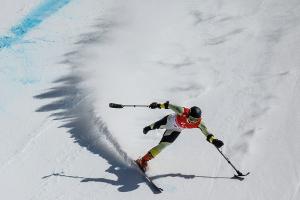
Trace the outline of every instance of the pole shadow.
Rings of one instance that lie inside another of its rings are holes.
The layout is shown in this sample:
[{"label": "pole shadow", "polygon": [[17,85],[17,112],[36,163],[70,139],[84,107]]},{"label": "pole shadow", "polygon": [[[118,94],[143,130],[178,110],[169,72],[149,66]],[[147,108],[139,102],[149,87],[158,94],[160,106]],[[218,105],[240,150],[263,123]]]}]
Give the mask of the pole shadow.
[{"label": "pole shadow", "polygon": [[201,178],[210,179],[225,179],[230,180],[230,179],[242,181],[245,179],[242,177],[235,176],[231,177],[213,176],[208,176],[192,175],[187,175],[179,173],[168,173],[170,174],[165,174],[153,176],[151,178],[152,180],[168,177],[177,177],[187,179]]},{"label": "pole shadow", "polygon": [[[115,169],[112,165],[110,168],[106,170],[108,172],[117,175],[117,180],[115,180],[104,178],[91,178],[79,176],[67,175],[63,173],[55,173],[42,177],[42,179],[46,179],[54,176],[57,177],[70,178],[74,179],[78,179],[83,183],[92,182],[96,182],[110,184],[115,186],[119,186],[118,191],[123,192],[133,191],[134,190],[138,188],[138,184],[143,182],[145,181],[138,176],[136,176],[136,171],[135,169],[129,170],[128,168],[124,169]],[[231,180],[233,179],[241,181],[245,179],[241,177],[221,177],[209,176],[187,175],[179,173],[168,173],[170,174],[166,174],[158,175],[150,177],[151,180],[153,180],[170,177],[176,178],[191,179],[199,178],[212,179],[224,179]],[[132,176],[132,181],[125,184],[124,183],[123,179],[127,179],[127,175]],[[157,191],[153,190],[153,193],[157,193]]]},{"label": "pole shadow", "polygon": [[[79,179],[81,183],[94,182],[109,184],[118,187],[117,191],[122,192],[128,192],[133,191],[139,188],[140,184],[145,183],[144,179],[142,178],[135,168],[126,167],[124,168],[115,168],[114,166],[110,166],[106,171],[106,172],[114,174],[117,176],[117,179],[115,180],[104,178],[93,178],[78,176],[67,175],[63,173],[55,173],[42,177],[42,179],[46,179],[54,176],[57,177],[70,178],[75,179]],[[157,192],[153,190],[153,194]]]}]

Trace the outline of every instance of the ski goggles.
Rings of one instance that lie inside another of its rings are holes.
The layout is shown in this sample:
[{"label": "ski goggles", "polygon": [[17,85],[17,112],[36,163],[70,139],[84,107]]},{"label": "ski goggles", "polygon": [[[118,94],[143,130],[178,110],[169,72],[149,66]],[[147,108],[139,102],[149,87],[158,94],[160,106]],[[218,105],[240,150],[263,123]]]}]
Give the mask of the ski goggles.
[{"label": "ski goggles", "polygon": [[193,116],[188,116],[188,120],[192,122],[196,122],[200,119],[199,118],[191,117]]}]

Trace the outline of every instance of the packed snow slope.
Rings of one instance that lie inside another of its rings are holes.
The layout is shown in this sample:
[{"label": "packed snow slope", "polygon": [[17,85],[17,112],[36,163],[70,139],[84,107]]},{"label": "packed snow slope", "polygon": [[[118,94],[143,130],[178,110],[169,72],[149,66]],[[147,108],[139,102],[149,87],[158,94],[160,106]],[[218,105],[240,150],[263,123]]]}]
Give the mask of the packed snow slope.
[{"label": "packed snow slope", "polygon": [[[283,200],[300,200],[300,56],[300,0],[230,0],[197,0],[192,1],[168,0],[155,1],[127,0],[2,0],[0,11],[0,87],[1,91],[0,106],[1,139],[0,152],[0,189],[1,199],[22,200],[59,199],[178,199]],[[174,104],[185,106],[199,105],[203,112],[203,120],[211,132],[225,143],[222,150],[241,172],[252,172],[243,181],[232,178],[234,171],[202,134],[199,130],[184,130],[175,142],[150,162],[149,175],[155,183],[164,189],[164,193],[156,194],[131,164],[131,160],[141,156],[160,141],[163,130],[150,131],[147,135],[142,134],[143,127],[173,112],[169,110],[153,110],[146,108],[111,109],[107,106],[111,102],[126,104],[148,104],[154,101],[164,102],[168,100]]]}]

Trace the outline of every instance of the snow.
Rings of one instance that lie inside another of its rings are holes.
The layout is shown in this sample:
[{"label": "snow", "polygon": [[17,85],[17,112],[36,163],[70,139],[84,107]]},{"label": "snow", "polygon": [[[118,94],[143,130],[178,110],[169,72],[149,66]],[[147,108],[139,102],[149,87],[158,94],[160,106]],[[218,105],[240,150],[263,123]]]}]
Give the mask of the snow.
[{"label": "snow", "polygon": [[[0,16],[0,77],[2,94],[0,100],[1,145],[0,150],[0,183],[1,199],[152,199],[194,199],[200,197],[204,199],[273,199],[284,199],[295,200],[300,198],[300,135],[300,70],[300,2],[296,0],[262,0],[244,1],[203,0],[193,1],[165,0],[161,1],[115,0],[62,0],[34,0],[30,1],[2,0]],[[149,175],[155,183],[164,189],[163,193],[155,194],[145,182],[136,169],[130,166],[130,160],[141,156],[160,141],[163,130],[150,131],[146,136],[142,134],[143,127],[169,114],[171,110],[154,110],[142,108],[111,109],[107,106],[111,102],[126,104],[148,104],[154,101],[163,102],[168,100],[175,104],[185,106],[197,105],[202,108],[204,121],[211,132],[225,143],[222,149],[239,170],[252,173],[242,181],[231,179],[234,171],[214,147],[207,142],[199,130],[184,130],[178,139],[150,163]],[[15,27],[21,27],[25,32],[15,32]]]}]

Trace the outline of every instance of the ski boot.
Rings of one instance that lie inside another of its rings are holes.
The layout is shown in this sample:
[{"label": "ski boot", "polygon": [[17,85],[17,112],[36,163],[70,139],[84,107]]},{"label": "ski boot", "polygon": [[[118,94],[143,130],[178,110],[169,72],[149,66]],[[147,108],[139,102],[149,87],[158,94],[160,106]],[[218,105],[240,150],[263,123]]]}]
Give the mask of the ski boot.
[{"label": "ski boot", "polygon": [[153,159],[153,157],[151,153],[149,151],[148,153],[141,158],[140,158],[135,161],[142,171],[145,172],[147,171],[148,164],[147,162],[152,159]]}]

